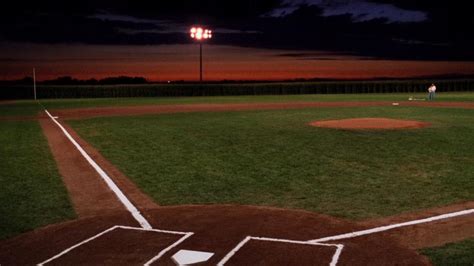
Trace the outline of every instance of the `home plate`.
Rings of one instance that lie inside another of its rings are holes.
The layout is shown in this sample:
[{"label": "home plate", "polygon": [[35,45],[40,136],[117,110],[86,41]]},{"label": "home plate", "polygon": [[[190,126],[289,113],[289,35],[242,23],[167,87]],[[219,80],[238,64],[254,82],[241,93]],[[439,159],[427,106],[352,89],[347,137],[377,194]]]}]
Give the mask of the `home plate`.
[{"label": "home plate", "polygon": [[190,265],[197,264],[203,262],[205,262],[215,254],[213,253],[197,251],[187,250],[182,249],[176,253],[172,256],[173,261],[178,265]]}]

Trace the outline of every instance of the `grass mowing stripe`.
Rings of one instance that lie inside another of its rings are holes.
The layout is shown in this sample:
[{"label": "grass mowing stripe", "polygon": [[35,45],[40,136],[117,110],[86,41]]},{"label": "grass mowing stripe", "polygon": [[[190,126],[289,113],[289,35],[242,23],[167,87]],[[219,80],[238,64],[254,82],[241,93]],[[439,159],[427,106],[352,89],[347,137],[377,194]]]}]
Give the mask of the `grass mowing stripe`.
[{"label": "grass mowing stripe", "polygon": [[[213,113],[175,114],[155,116],[100,118],[70,122],[80,135],[95,146],[147,193],[161,204],[235,203],[242,204],[268,205],[289,208],[300,208],[353,219],[373,218],[453,203],[458,201],[474,199],[474,185],[471,180],[474,169],[474,145],[472,141],[474,129],[473,110],[428,108],[341,108]],[[313,120],[347,118],[352,117],[383,117],[420,120],[432,123],[432,127],[418,130],[396,131],[344,131],[309,127],[308,123]]]},{"label": "grass mowing stripe", "polygon": [[456,243],[451,243],[441,247],[423,249],[419,251],[424,255],[430,258],[431,262],[436,266],[472,266],[474,263],[474,239],[469,239]]},{"label": "grass mowing stripe", "polygon": [[67,192],[62,182],[44,136],[37,121],[5,121],[0,123],[0,175],[0,216],[2,220],[0,228],[0,239],[6,238],[45,225],[70,219],[75,217]]}]

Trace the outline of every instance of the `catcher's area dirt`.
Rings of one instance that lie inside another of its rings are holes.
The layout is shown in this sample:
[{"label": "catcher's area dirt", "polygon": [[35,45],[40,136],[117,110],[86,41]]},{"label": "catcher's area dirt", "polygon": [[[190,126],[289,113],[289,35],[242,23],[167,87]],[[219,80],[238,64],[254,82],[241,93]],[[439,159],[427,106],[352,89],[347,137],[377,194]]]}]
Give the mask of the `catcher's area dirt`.
[{"label": "catcher's area dirt", "polygon": [[[144,215],[154,228],[187,232],[195,232],[192,236],[173,248],[154,264],[161,265],[174,265],[170,257],[182,248],[215,253],[206,264],[213,266],[247,236],[276,238],[303,241],[401,222],[474,207],[474,201],[436,209],[355,223],[304,211],[246,206],[224,205],[159,207],[145,195],[116,168],[61,121],[71,134],[97,163],[103,168]],[[80,242],[116,225],[139,227],[137,223],[119,202],[100,177],[85,160],[51,120],[39,119],[62,176],[71,196],[74,207],[79,216],[78,220],[52,225],[0,242],[0,265],[19,265],[39,263]],[[411,248],[433,246],[474,236],[474,214],[462,217],[343,240],[327,244],[343,244],[344,248],[341,254],[338,265],[426,265],[430,262]],[[49,264],[98,264],[102,265],[143,264],[172,243],[178,240],[181,236],[122,228],[116,228],[54,260]],[[334,247],[251,240],[245,245],[228,261],[227,265],[328,265],[335,251]],[[72,110],[53,113],[62,117],[75,118],[108,115],[122,115],[126,111],[136,114],[184,111],[176,106],[155,106],[150,107],[100,108],[86,111]],[[217,110],[209,110],[214,105],[201,105],[197,108],[188,106],[182,108],[188,111],[213,111],[268,109],[279,109],[274,105],[245,105],[218,107]],[[295,108],[290,104],[277,104],[283,108]],[[298,104],[296,108],[308,108],[307,104]],[[360,103],[347,103],[351,106],[361,106]],[[328,107],[338,106],[331,102]]]},{"label": "catcher's area dirt", "polygon": [[352,130],[378,130],[409,129],[413,129],[426,127],[430,125],[430,123],[409,120],[405,120],[382,118],[356,118],[352,119],[331,120],[319,121],[315,121],[310,123],[311,126],[329,128],[343,129]]},{"label": "catcher's area dirt", "polygon": [[[192,236],[170,251],[154,265],[174,265],[170,257],[181,249],[196,250],[216,253],[205,265],[215,265],[242,240],[247,236],[268,237],[305,241],[311,239],[352,231],[360,228],[351,223],[308,212],[246,206],[213,205],[209,206],[191,206],[163,207],[146,211],[148,220],[155,228],[188,232],[195,232]],[[95,235],[117,224],[122,225],[137,226],[137,223],[127,218],[127,214],[91,217],[70,222],[51,226],[28,233],[0,244],[0,257],[3,266],[13,264],[19,265],[39,263],[83,240]],[[119,229],[88,243],[56,260],[51,264],[66,265],[82,263],[95,264],[143,264],[159,253],[165,247],[182,236]],[[252,240],[230,259],[227,265],[328,265],[336,248],[260,241]],[[429,261],[414,251],[404,247],[383,234],[336,242],[345,245],[338,265],[428,265]]]}]

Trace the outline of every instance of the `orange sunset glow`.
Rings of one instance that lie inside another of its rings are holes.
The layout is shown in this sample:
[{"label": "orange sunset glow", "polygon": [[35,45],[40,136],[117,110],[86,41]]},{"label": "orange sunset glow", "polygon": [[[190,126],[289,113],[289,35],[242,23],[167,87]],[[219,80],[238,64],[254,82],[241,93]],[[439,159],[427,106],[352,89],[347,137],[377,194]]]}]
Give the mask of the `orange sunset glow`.
[{"label": "orange sunset glow", "polygon": [[[0,67],[0,79],[17,79],[30,75],[31,69],[36,67],[38,80],[52,79],[62,76],[72,76],[79,79],[100,78],[123,75],[130,76],[142,76],[151,81],[183,80],[190,81],[199,79],[199,48],[198,44],[174,45],[115,45],[111,46],[105,45],[59,44],[55,45],[37,44],[19,44],[2,47],[0,57],[4,59]],[[412,77],[428,75],[459,74],[474,74],[474,62],[424,61],[380,60],[344,55],[322,51],[318,52],[308,52],[309,56],[291,56],[290,51],[205,44],[203,48],[204,76],[206,80],[279,80],[305,78],[364,79],[379,77]]]}]

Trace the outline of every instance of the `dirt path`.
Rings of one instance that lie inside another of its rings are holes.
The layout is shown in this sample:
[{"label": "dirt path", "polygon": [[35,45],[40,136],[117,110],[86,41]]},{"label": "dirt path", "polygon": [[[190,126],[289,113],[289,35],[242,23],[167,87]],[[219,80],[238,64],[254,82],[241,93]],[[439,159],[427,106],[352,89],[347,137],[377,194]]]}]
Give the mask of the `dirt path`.
[{"label": "dirt path", "polygon": [[430,125],[430,123],[423,122],[419,121],[407,120],[392,119],[386,118],[355,118],[351,119],[327,120],[315,121],[308,124],[316,127],[333,128],[337,129],[356,130],[391,130],[398,129],[396,130],[416,129],[426,127]]},{"label": "dirt path", "polygon": [[102,215],[125,210],[117,200],[115,195],[109,190],[105,183],[90,165],[81,155],[72,144],[51,120],[40,120],[40,124],[47,139],[51,151],[57,164],[61,176],[68,191],[75,210],[79,217]]},{"label": "dirt path", "polygon": [[[75,210],[79,217],[104,215],[118,211],[125,211],[124,207],[117,199],[115,194],[108,188],[106,184],[96,172],[77,150],[73,144],[68,140],[60,129],[51,120],[41,119],[40,123],[58,167],[60,173],[67,188]],[[144,194],[139,191],[137,187],[114,166],[104,158],[93,148],[85,142],[72,130],[68,129],[71,134],[93,159],[111,176],[112,176],[119,187],[127,191],[128,198],[137,205],[144,209],[158,207],[155,203]]]},{"label": "dirt path", "polygon": [[[392,102],[291,102],[289,103],[249,103],[227,104],[194,104],[172,105],[157,105],[137,106],[115,107],[88,108],[74,109],[66,109],[50,110],[53,114],[58,116],[63,119],[77,119],[104,116],[126,116],[152,114],[192,112],[214,112],[233,111],[256,110],[268,110],[291,109],[314,108],[347,107],[392,107]],[[402,106],[421,107],[465,108],[470,109],[474,109],[474,103],[464,102],[401,102],[395,108]]]},{"label": "dirt path", "polygon": [[15,100],[0,100],[0,105],[8,105],[15,104],[19,101]]}]

